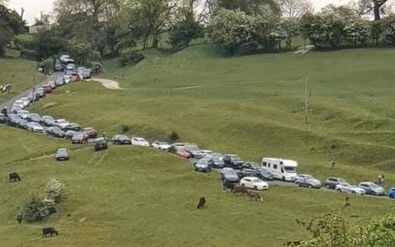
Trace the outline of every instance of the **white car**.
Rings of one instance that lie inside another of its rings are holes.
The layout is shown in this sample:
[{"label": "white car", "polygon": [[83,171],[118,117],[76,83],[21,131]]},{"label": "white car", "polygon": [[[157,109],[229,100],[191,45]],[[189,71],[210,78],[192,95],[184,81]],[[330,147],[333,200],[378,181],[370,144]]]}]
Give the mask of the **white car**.
[{"label": "white car", "polygon": [[22,119],[26,119],[30,113],[29,111],[25,110],[19,110],[17,111],[17,115],[19,115]]},{"label": "white car", "polygon": [[150,146],[148,142],[143,138],[139,137],[133,137],[132,140],[132,145],[139,146],[148,147]]},{"label": "white car", "polygon": [[152,143],[152,147],[155,149],[162,150],[166,150],[166,151],[170,149],[171,145],[166,142],[163,142],[155,141]]},{"label": "white car", "polygon": [[336,191],[339,192],[349,193],[354,194],[363,195],[367,192],[364,189],[360,188],[359,187],[355,185],[351,185],[347,183],[338,183],[340,184],[336,185]]},{"label": "white car", "polygon": [[71,83],[72,81],[72,76],[70,75],[64,75],[63,78],[64,83],[67,84]]},{"label": "white car", "polygon": [[210,156],[214,153],[213,152],[212,150],[200,150],[200,151],[203,155],[204,156]]},{"label": "white car", "polygon": [[65,128],[70,124],[67,120],[63,119],[58,119],[57,121],[56,119],[56,124],[59,128],[63,129]]},{"label": "white car", "polygon": [[71,63],[69,63],[68,65],[67,63],[66,69],[69,70],[74,70],[75,68],[75,64]]},{"label": "white car", "polygon": [[27,97],[23,97],[19,100],[21,100],[25,106],[26,107],[31,103],[30,99]]},{"label": "white car", "polygon": [[240,185],[245,187],[248,188],[258,190],[265,190],[269,189],[269,187],[268,183],[261,180],[255,177],[245,177],[241,179],[240,184]]},{"label": "white car", "polygon": [[31,122],[27,125],[27,129],[34,132],[44,132],[44,128],[38,123],[34,122]]}]

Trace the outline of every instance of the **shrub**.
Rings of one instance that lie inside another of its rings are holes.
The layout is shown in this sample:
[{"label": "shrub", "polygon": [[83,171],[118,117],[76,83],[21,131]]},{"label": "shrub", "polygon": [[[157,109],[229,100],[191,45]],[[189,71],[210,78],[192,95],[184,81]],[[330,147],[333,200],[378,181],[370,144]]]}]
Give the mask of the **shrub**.
[{"label": "shrub", "polygon": [[59,203],[62,199],[62,194],[64,189],[64,185],[58,180],[56,179],[52,179],[47,185],[46,191],[46,195],[45,200],[52,200],[56,203]]},{"label": "shrub", "polygon": [[31,223],[40,221],[48,217],[52,214],[56,212],[55,203],[52,201],[46,200],[42,200],[37,197],[33,196],[28,203],[24,206],[23,213],[23,217],[25,221]]},{"label": "shrub", "polygon": [[130,128],[130,126],[128,125],[122,125],[121,127],[121,131],[122,133],[126,133],[129,132]]},{"label": "shrub", "polygon": [[38,198],[40,197],[33,196],[28,203],[26,203],[23,209],[23,219],[27,222],[31,223],[40,221],[50,216],[51,214],[56,213],[56,204],[60,202],[62,199],[64,189],[64,185],[57,179],[53,179],[49,181],[46,187],[44,199]]},{"label": "shrub", "polygon": [[92,62],[92,61],[88,63],[88,65],[91,69],[92,68],[93,75],[94,74],[99,74],[99,73],[103,72],[103,65],[99,62],[95,61],[97,62]]},{"label": "shrub", "polygon": [[53,69],[54,65],[54,61],[53,58],[50,57],[42,61],[39,65],[39,67],[43,68],[43,73],[46,74],[50,73]]},{"label": "shrub", "polygon": [[130,50],[121,54],[121,57],[119,61],[121,66],[123,67],[129,65],[134,65],[140,62],[141,61],[145,58],[143,54],[138,52],[134,50]]},{"label": "shrub", "polygon": [[180,139],[180,138],[177,132],[173,131],[172,132],[169,136],[169,140],[172,142],[174,142]]}]

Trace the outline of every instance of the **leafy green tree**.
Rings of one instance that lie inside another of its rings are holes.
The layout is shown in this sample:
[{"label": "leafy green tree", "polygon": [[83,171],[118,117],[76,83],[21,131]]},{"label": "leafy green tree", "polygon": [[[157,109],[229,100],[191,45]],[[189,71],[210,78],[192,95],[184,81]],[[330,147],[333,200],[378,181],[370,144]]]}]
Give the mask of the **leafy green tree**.
[{"label": "leafy green tree", "polygon": [[19,14],[15,11],[9,9],[5,6],[3,2],[0,2],[0,57],[3,57],[5,54],[5,48],[11,41],[15,35],[22,31],[25,25],[25,23]]},{"label": "leafy green tree", "polygon": [[261,14],[275,14],[279,15],[281,12],[280,6],[276,0],[218,0],[218,7],[227,9],[232,10],[239,10],[247,13],[248,14],[254,15]]},{"label": "leafy green tree", "polygon": [[169,43],[175,48],[180,49],[184,48],[188,46],[192,39],[203,37],[203,29],[201,25],[195,20],[194,14],[192,9],[188,8],[180,8],[180,13],[181,17],[179,21],[173,26],[169,33]]},{"label": "leafy green tree", "polygon": [[314,218],[308,222],[303,222],[299,221],[297,222],[304,226],[311,235],[310,239],[302,242],[299,246],[302,247],[392,247],[395,240],[395,215],[388,215],[364,224],[365,225],[352,225],[347,222],[341,212],[331,212],[322,216]]},{"label": "leafy green tree", "polygon": [[136,38],[142,41],[144,48],[147,48],[149,39],[152,41],[150,47],[155,49],[159,48],[160,35],[170,30],[176,11],[177,7],[177,3],[170,0],[137,0],[133,6],[130,11],[129,20],[128,24],[129,33]]},{"label": "leafy green tree", "polygon": [[387,44],[388,43],[392,45],[395,45],[395,14],[391,15],[382,19],[380,24],[381,24],[382,29],[381,30],[381,36]]},{"label": "leafy green tree", "polygon": [[224,9],[220,9],[214,17],[212,22],[208,29],[211,40],[225,49],[229,54],[235,54],[241,51],[251,51],[256,50],[259,44],[256,36],[255,23],[255,19],[244,12],[240,11],[236,11]]}]

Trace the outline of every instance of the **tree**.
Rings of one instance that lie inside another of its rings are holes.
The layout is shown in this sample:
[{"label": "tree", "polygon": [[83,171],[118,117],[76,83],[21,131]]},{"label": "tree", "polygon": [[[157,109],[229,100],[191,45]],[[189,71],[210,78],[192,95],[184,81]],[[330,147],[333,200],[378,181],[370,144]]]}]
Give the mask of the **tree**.
[{"label": "tree", "polygon": [[264,14],[280,14],[281,11],[279,6],[276,0],[218,0],[218,6],[219,8],[223,8],[231,10],[238,10],[246,12],[246,13],[251,15]]},{"label": "tree", "polygon": [[312,3],[308,0],[279,0],[279,4],[283,17],[288,18],[294,19],[298,19],[302,17],[305,14],[312,11]]},{"label": "tree", "polygon": [[302,225],[303,225],[312,236],[309,240],[304,241],[298,246],[303,247],[381,247],[391,247],[395,241],[395,215],[388,215],[376,220],[366,223],[362,226],[356,225],[351,225],[345,220],[344,215],[340,212],[331,212],[322,216],[314,218],[308,222],[297,221]]},{"label": "tree", "polygon": [[[189,4],[184,7],[178,9],[178,13],[177,22],[172,28],[169,33],[169,42],[174,48],[181,49],[187,47],[193,38],[194,39],[203,36],[203,29],[199,22],[200,16],[195,17],[194,4],[197,1],[193,0],[189,0]],[[199,20],[195,20],[196,17]]]},{"label": "tree", "polygon": [[359,2],[360,12],[361,14],[365,14],[369,13],[373,11],[374,19],[376,21],[377,21],[381,19],[381,15],[384,5],[390,0],[360,0]]},{"label": "tree", "polygon": [[143,46],[145,49],[148,45],[148,40],[151,38],[152,42],[150,47],[155,49],[159,48],[160,35],[170,30],[171,26],[174,21],[174,17],[176,12],[177,3],[170,0],[136,0],[136,2],[132,8],[130,12],[129,19],[129,24],[128,28],[130,32],[133,36],[142,40]]},{"label": "tree", "polygon": [[0,2],[0,57],[3,57],[5,54],[5,47],[10,43],[14,36],[20,32],[24,27],[25,26],[25,22],[17,12],[13,10],[8,9],[4,4],[6,2]]},{"label": "tree", "polygon": [[258,50],[271,51],[275,50],[277,45],[279,45],[282,38],[279,19],[277,17],[270,15],[259,15],[257,16],[249,15],[242,11],[237,11],[224,9],[220,9],[214,17],[212,22],[208,28],[209,36],[212,41],[222,47],[227,52],[231,54],[240,54],[256,52]]}]

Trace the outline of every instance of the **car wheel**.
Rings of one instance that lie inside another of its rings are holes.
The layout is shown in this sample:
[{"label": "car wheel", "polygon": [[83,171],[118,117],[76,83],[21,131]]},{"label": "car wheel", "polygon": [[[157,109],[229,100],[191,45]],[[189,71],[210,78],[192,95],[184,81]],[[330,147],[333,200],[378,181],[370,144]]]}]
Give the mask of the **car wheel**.
[{"label": "car wheel", "polygon": [[282,177],[282,180],[285,181],[286,181],[285,177]]},{"label": "car wheel", "polygon": [[309,186],[307,187],[311,189],[313,187],[311,185],[307,185]]},{"label": "car wheel", "polygon": [[327,184],[326,187],[327,189],[331,189],[331,188],[329,184]]},{"label": "car wheel", "polygon": [[353,194],[356,194],[356,192],[354,191],[350,192]]},{"label": "car wheel", "polygon": [[258,190],[257,186],[254,186],[254,190]]},{"label": "car wheel", "polygon": [[342,192],[341,189],[337,189],[337,192],[341,193]]},{"label": "car wheel", "polygon": [[245,184],[241,184],[242,187],[245,187]]}]

